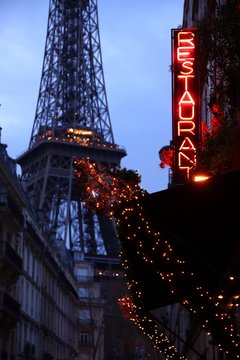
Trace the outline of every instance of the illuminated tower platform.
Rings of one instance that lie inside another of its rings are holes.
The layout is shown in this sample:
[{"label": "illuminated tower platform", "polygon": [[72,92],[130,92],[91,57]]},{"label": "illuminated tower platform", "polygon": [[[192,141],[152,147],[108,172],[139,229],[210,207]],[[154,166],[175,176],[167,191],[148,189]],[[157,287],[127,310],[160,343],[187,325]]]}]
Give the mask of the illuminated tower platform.
[{"label": "illuminated tower platform", "polygon": [[99,33],[97,5],[97,0],[50,0],[47,33],[40,86],[33,126],[28,150],[17,159],[22,169],[22,178],[28,195],[31,199],[39,220],[50,241],[57,244],[61,242],[70,250],[76,249],[88,254],[105,254],[109,256],[115,256],[120,252],[114,222],[105,216],[94,213],[85,207],[81,193],[75,185],[72,166],[74,158],[88,158],[102,166],[113,167],[118,167],[122,158],[126,155],[126,151],[115,143],[109,114],[103,70]]}]

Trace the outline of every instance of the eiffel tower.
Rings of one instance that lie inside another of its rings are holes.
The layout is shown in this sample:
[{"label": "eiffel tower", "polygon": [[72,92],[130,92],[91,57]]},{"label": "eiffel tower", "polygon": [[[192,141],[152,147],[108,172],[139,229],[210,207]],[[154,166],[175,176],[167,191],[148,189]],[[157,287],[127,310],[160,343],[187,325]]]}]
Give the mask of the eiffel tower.
[{"label": "eiffel tower", "polygon": [[87,158],[103,166],[118,167],[122,158],[126,155],[126,151],[115,144],[110,118],[107,100],[102,61],[99,33],[97,0],[50,0],[47,32],[41,79],[34,121],[28,150],[16,159],[22,169],[22,180],[28,195],[45,232],[54,244],[64,243],[66,249],[81,251],[86,254],[102,254],[110,256],[117,256],[119,252],[119,246],[113,221],[103,215],[98,215],[87,209],[75,188],[72,163],[74,158]]}]

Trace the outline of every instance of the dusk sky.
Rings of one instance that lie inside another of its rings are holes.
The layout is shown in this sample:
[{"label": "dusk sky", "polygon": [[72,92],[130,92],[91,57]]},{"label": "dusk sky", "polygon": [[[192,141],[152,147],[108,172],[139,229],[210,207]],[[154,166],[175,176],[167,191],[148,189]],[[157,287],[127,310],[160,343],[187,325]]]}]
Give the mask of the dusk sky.
[{"label": "dusk sky", "polygon": [[[158,151],[162,147],[170,143],[172,131],[171,96],[171,73],[169,69],[171,64],[171,29],[181,26],[182,22],[184,0],[120,0],[98,0],[99,24],[104,74],[109,108],[115,142],[126,149],[127,155],[121,162],[122,167],[138,171],[141,176],[141,186],[150,193],[166,189],[168,184],[168,168],[160,169]],[[2,135],[1,142],[8,145],[7,149],[10,156],[15,158],[28,148],[37,102],[46,37],[49,0],[0,0],[0,125],[2,129]]]}]

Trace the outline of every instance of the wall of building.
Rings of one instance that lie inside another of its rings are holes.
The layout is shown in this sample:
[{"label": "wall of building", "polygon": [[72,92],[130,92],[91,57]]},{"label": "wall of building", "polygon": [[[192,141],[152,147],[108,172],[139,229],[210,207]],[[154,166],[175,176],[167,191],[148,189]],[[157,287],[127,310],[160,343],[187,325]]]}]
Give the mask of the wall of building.
[{"label": "wall of building", "polygon": [[63,265],[56,252],[41,232],[31,211],[24,193],[19,185],[15,171],[14,164],[8,156],[4,145],[0,143],[0,273],[0,359],[34,359],[38,360],[47,359],[75,359],[76,350],[76,319],[78,299],[77,290],[74,276],[70,269]]}]

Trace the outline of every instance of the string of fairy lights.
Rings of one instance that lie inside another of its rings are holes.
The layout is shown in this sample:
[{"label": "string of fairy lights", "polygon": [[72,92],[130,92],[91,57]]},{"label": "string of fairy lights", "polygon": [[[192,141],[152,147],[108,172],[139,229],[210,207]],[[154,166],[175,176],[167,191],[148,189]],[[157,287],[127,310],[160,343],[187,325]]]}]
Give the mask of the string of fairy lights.
[{"label": "string of fairy lights", "polygon": [[160,232],[147,216],[141,201],[147,193],[139,186],[140,176],[131,170],[122,169],[112,170],[101,167],[88,159],[75,159],[74,164],[75,175],[78,185],[84,193],[84,203],[93,210],[103,212],[109,216],[113,216],[116,222],[122,247],[120,256],[127,279],[128,287],[131,297],[127,296],[119,299],[119,304],[123,310],[126,317],[142,330],[145,335],[150,339],[155,347],[168,359],[178,359],[185,360],[184,355],[180,356],[176,347],[154,320],[150,313],[145,311],[143,306],[141,282],[134,270],[128,255],[129,244],[134,245],[136,259],[145,264],[158,276],[159,281],[167,285],[168,293],[177,298],[179,303],[191,312],[202,328],[206,330],[206,335],[209,336],[209,340],[213,339],[220,352],[224,353],[225,359],[240,358],[240,336],[235,316],[240,302],[240,295],[230,285],[235,284],[237,280],[235,274],[229,274],[226,279],[228,286],[234,290],[226,292],[222,289],[216,294],[207,291],[191,268],[191,264],[178,257],[174,249],[174,242],[161,237]]},{"label": "string of fairy lights", "polygon": [[59,142],[77,144],[82,146],[91,147],[91,146],[95,147],[99,147],[109,149],[115,149],[119,148],[119,146],[115,144],[103,142],[101,137],[94,137],[92,131],[83,130],[70,128],[67,128],[62,130],[63,133],[59,133],[58,135],[54,135],[53,131],[49,129],[44,133],[41,133],[37,135],[36,140],[35,138],[36,143],[42,142],[43,140],[48,141],[57,141]]},{"label": "string of fairy lights", "polygon": [[[230,312],[225,310],[234,307],[233,303],[228,303],[226,308],[225,297],[223,293],[216,296],[212,296],[201,286],[196,284],[196,274],[188,271],[185,261],[181,260],[176,257],[172,248],[167,241],[161,242],[160,233],[149,229],[149,223],[141,216],[138,228],[141,238],[144,238],[144,243],[140,240],[136,246],[136,256],[140,255],[144,262],[150,264],[163,282],[168,282],[171,293],[176,295],[178,302],[184,305],[199,321],[202,328],[206,328],[208,336],[212,336],[223,340],[217,343],[219,350],[229,354],[229,359],[232,359],[233,354],[239,359],[239,352],[238,348],[239,338],[239,334]],[[130,278],[129,287],[130,292],[134,297],[134,302],[139,305],[139,309],[141,312],[141,286],[139,290],[139,285],[138,281],[134,279],[134,275],[131,270],[132,267],[123,245],[123,250],[121,255],[124,268],[128,278]],[[183,292],[181,286],[185,281],[191,285],[191,296],[185,297],[178,295]],[[124,233],[129,229],[128,225],[133,223],[133,218],[125,216],[123,224],[118,223],[120,227],[124,225]],[[152,240],[152,257],[148,254],[144,253],[144,244]],[[136,233],[130,234],[125,233],[126,239],[131,242],[139,238]],[[169,262],[169,267],[172,271],[165,272],[160,269],[164,268],[163,263]],[[128,209],[128,214],[133,213],[136,221],[136,209],[132,208],[130,212]],[[234,281],[234,277],[229,277],[229,281]],[[158,348],[158,339],[156,338],[156,345]],[[238,300],[238,294],[233,297]],[[125,210],[121,215],[125,215]],[[172,357],[167,355],[167,359]],[[154,254],[157,254],[154,259]],[[236,302],[235,306],[238,306]]]}]

